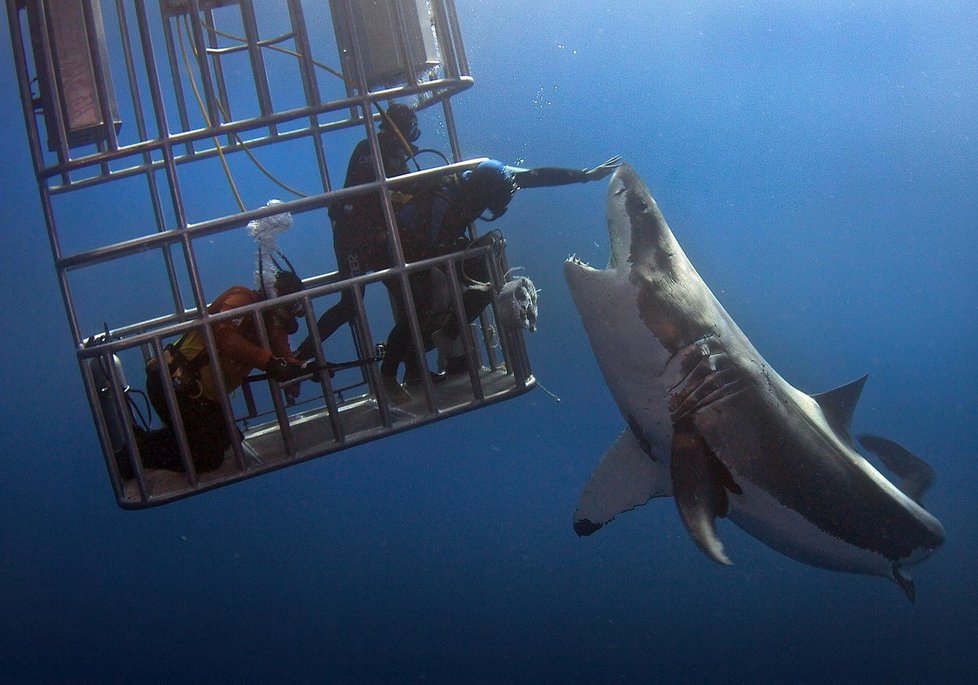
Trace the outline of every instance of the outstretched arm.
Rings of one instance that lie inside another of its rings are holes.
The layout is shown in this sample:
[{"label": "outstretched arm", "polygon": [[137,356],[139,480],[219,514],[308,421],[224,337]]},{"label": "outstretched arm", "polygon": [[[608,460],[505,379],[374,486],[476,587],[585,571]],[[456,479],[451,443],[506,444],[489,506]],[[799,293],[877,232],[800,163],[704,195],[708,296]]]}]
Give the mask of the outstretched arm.
[{"label": "outstretched arm", "polygon": [[518,188],[527,188],[562,185],[574,183],[582,183],[601,179],[611,174],[621,163],[620,156],[616,156],[593,168],[577,169],[550,167],[543,167],[531,169],[525,169],[510,167],[514,174],[516,184]]}]

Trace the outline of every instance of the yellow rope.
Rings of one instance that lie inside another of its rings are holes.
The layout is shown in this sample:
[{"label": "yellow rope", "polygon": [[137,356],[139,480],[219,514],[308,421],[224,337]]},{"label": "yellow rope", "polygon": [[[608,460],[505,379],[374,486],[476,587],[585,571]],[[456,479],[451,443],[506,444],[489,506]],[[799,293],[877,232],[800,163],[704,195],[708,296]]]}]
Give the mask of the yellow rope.
[{"label": "yellow rope", "polygon": [[[231,134],[246,154],[260,171],[270,180],[281,188],[299,197],[308,197],[307,194],[293,188],[274,176],[258,159],[254,154],[241,136],[234,132]],[[225,110],[223,103],[218,99],[216,104],[225,122],[229,122],[231,118],[227,110]],[[202,21],[201,24],[207,29],[221,35],[225,35],[218,32],[212,27]],[[195,56],[199,57],[196,52],[196,47],[194,44],[193,48]],[[189,21],[185,15],[184,21]]]},{"label": "yellow rope", "polygon": [[[179,20],[177,26],[178,40],[187,76],[205,124],[210,128],[212,126],[203,101],[198,89],[186,51],[184,36]],[[237,189],[218,138],[215,134],[213,138],[216,151],[219,157],[231,190],[240,210],[244,212],[246,208]],[[185,15],[184,21],[188,23],[187,32],[190,33],[189,19]],[[194,50],[196,56],[196,47]]]},{"label": "yellow rope", "polygon": [[[221,31],[201,20],[201,25],[215,34],[244,44],[248,42],[246,38],[241,37]],[[339,78],[348,84],[353,85],[342,73],[325,64],[314,60],[310,61],[316,66]],[[283,53],[301,59],[302,57],[301,53],[281,47],[275,44],[267,44],[258,46]]]},{"label": "yellow rope", "polygon": [[[395,123],[378,104],[374,103],[379,113],[388,123],[404,149],[415,164],[420,169],[415,157],[413,148]],[[342,80],[351,88],[357,86],[341,72],[329,66],[314,59],[310,59],[313,65],[322,69]],[[215,34],[243,44],[248,44],[248,39],[221,31],[201,20],[201,25]],[[298,59],[302,59],[301,53],[273,44],[267,44],[258,46],[292,56]]]},{"label": "yellow rope", "polygon": [[[178,19],[177,24],[178,39],[185,70],[204,122],[208,127],[212,126],[199,90],[187,55],[182,25]],[[308,195],[290,186],[279,179],[264,166],[251,150],[242,137],[235,132],[230,133],[256,167],[270,180],[284,190],[298,197],[308,197]],[[241,211],[247,210],[238,191],[219,140],[215,134],[213,140],[231,191]],[[379,113],[389,125],[404,149],[419,168],[413,148],[394,121],[379,104],[374,103]],[[245,44],[247,39],[221,31],[201,20],[201,24],[205,29],[225,38]],[[355,87],[345,75],[329,66],[313,59],[312,64],[339,78],[352,87]],[[301,59],[301,53],[273,44],[267,44],[259,46]],[[230,115],[218,98],[216,105],[225,122],[230,122]],[[185,15],[181,18],[186,25],[187,35],[191,35],[189,15]],[[191,41],[191,47],[196,59],[200,59],[195,42]]]}]

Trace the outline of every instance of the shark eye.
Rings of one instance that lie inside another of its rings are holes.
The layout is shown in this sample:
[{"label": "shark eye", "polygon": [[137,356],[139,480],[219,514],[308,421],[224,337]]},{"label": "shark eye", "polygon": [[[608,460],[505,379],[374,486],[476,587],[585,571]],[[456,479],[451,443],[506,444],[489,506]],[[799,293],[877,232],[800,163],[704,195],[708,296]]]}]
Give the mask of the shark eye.
[{"label": "shark eye", "polygon": [[626,189],[623,187],[614,192],[615,197],[616,197],[620,196],[626,192]]},{"label": "shark eye", "polygon": [[650,211],[650,204],[638,193],[629,193],[625,201],[625,204],[631,212],[644,214]]}]

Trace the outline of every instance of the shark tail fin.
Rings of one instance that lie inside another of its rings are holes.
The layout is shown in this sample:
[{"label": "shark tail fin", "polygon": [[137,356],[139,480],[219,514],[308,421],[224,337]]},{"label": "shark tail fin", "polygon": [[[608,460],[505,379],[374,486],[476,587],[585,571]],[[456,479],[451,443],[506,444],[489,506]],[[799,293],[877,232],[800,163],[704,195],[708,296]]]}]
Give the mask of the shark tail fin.
[{"label": "shark tail fin", "polygon": [[642,443],[629,427],[617,439],[607,451],[595,469],[581,494],[574,515],[574,529],[580,537],[590,535],[621,513],[642,505],[652,498],[671,495],[671,487],[668,469],[661,460],[657,461],[644,449]]},{"label": "shark tail fin", "polygon": [[922,497],[933,481],[935,475],[933,470],[928,464],[905,448],[893,441],[879,436],[862,434],[858,436],[860,443],[878,456],[882,463],[901,480],[898,487],[910,498],[922,506]]}]

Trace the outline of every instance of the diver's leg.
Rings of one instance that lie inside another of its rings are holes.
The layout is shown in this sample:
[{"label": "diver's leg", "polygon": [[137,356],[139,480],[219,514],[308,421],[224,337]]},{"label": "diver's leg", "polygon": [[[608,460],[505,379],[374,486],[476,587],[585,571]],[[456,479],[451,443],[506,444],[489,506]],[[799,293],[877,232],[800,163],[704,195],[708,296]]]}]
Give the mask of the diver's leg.
[{"label": "diver's leg", "polygon": [[487,284],[487,287],[466,288],[463,294],[463,302],[466,323],[473,323],[490,303],[492,299],[492,289],[490,285],[490,276],[485,257],[480,256],[466,260],[463,264],[465,275],[472,280]]},{"label": "diver's leg", "polygon": [[[183,470],[176,441],[171,426],[170,416],[166,406],[162,383],[157,370],[147,368],[146,393],[163,426],[160,430],[145,430],[133,424],[133,429],[143,468],[175,470]],[[119,462],[121,476],[127,479],[133,477],[132,468],[124,454]]]},{"label": "diver's leg", "polygon": [[383,376],[396,378],[400,364],[408,358],[411,345],[410,338],[410,328],[407,322],[402,292],[396,279],[388,279],[383,282],[389,293],[393,317],[395,322],[388,335],[385,347],[384,359],[381,364],[381,372]]},{"label": "diver's leg", "polygon": [[411,357],[411,337],[410,328],[405,316],[402,295],[394,279],[383,282],[389,291],[395,322],[388,335],[385,347],[384,358],[380,365],[381,379],[389,400],[395,404],[400,404],[410,400],[410,395],[399,385],[397,377],[399,368],[402,362],[407,362]]},{"label": "diver's leg", "polygon": [[[353,297],[349,290],[342,290],[340,301],[331,307],[318,318],[317,325],[320,341],[324,343],[340,326],[353,320],[355,307]],[[311,336],[307,336],[298,347],[295,354],[296,358],[304,360],[315,357],[314,343]]]},{"label": "diver's leg", "polygon": [[[444,360],[444,369],[448,375],[467,372],[467,365],[457,317],[452,313],[442,327],[431,336]],[[470,287],[463,290],[462,298],[464,321],[468,324],[473,323],[491,302],[492,294],[489,288]],[[464,261],[462,274],[469,279],[483,283],[489,283],[489,273],[484,257],[475,257]]]},{"label": "diver's leg", "polygon": [[[196,400],[189,400],[181,406],[181,413],[188,441],[196,470],[201,473],[215,470],[223,464],[225,450],[232,444],[224,423],[224,415],[220,404],[203,398]],[[236,439],[240,440],[240,435],[235,435]]]},{"label": "diver's leg", "polygon": [[164,427],[172,425],[163,390],[163,385],[157,365],[152,359],[146,370],[146,394]]}]

